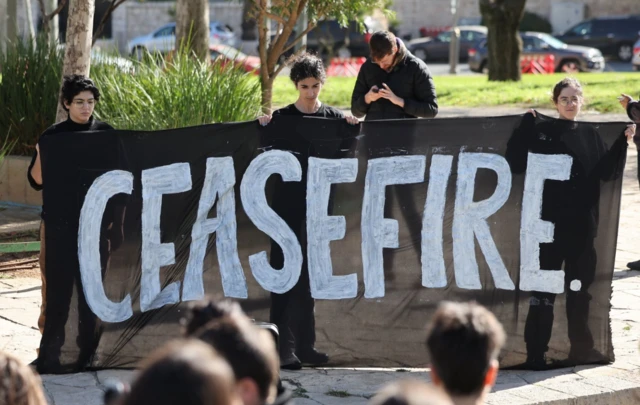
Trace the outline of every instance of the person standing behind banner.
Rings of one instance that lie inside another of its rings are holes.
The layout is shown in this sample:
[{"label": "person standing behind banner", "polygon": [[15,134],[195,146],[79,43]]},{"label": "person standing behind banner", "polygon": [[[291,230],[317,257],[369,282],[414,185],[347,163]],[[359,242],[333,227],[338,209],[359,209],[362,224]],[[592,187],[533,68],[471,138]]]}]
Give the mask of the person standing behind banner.
[{"label": "person standing behind banner", "polygon": [[[72,75],[64,78],[60,94],[60,101],[68,114],[67,120],[53,125],[43,132],[40,138],[60,133],[96,130],[114,130],[112,126],[94,119],[92,114],[96,103],[100,97],[100,93],[92,80],[81,75]],[[41,248],[39,262],[42,281],[42,286],[41,290],[42,296],[41,312],[38,321],[38,326],[42,334],[44,329],[46,302],[46,277],[45,256],[46,252],[44,235],[45,230],[46,212],[45,206],[43,204],[41,215],[42,219],[40,229]],[[39,146],[38,143],[27,173],[28,180],[32,188],[38,191],[44,189]]]},{"label": "person standing behind banner", "polygon": [[[595,342],[589,327],[589,311],[591,296],[588,291],[595,278],[597,259],[594,243],[597,233],[599,214],[600,182],[615,179],[623,173],[627,142],[635,132],[635,125],[629,125],[622,136],[608,149],[593,125],[575,122],[583,104],[583,91],[579,82],[572,78],[566,78],[554,86],[552,99],[558,111],[559,120],[540,118],[536,121],[536,112],[532,110],[523,117],[522,123],[508,142],[506,156],[513,173],[523,173],[527,167],[528,153],[569,155],[572,159],[571,172],[568,181],[546,181],[542,201],[541,219],[554,225],[553,242],[540,244],[539,263],[542,270],[565,269],[566,310],[568,334],[570,345],[568,360],[569,365],[604,362],[607,358],[595,349]],[[547,365],[546,354],[552,333],[556,294],[544,292],[532,291],[524,332],[527,354],[525,367],[536,370],[545,369]]]},{"label": "person standing behind banner", "polygon": [[[296,235],[303,248],[303,265],[299,281],[291,290],[283,294],[272,293],[270,321],[277,325],[280,334],[279,351],[281,368],[294,370],[302,368],[302,364],[317,365],[327,363],[329,359],[327,354],[318,352],[315,348],[316,333],[315,333],[314,300],[311,295],[306,256],[306,186],[303,181],[284,184],[274,193],[273,208],[283,219]],[[346,115],[340,110],[322,103],[318,98],[326,79],[326,73],[321,59],[308,53],[304,53],[288,61],[291,67],[290,77],[299,94],[296,102],[273,112],[273,115],[283,115],[345,119],[350,124],[355,125],[359,124],[359,119]],[[272,243],[271,254],[271,265],[275,268],[282,268],[284,264],[283,251],[277,243]],[[272,115],[264,115],[258,118],[260,125],[265,126],[272,120]]]},{"label": "person standing behind banner", "polygon": [[351,110],[355,117],[365,117],[365,121],[386,119],[421,118],[433,118],[437,115],[438,107],[435,86],[428,67],[424,62],[410,53],[402,41],[389,31],[378,31],[372,35],[369,44],[371,57],[361,66],[352,95]]},{"label": "person standing behind banner", "polygon": [[[640,101],[634,100],[631,96],[624,94],[620,94],[622,95],[618,98],[623,108],[626,110],[629,117],[632,120],[637,124],[640,124]],[[638,149],[638,157],[639,161],[637,166],[637,177],[640,184],[640,132],[636,127],[636,133],[633,139],[637,149]],[[640,270],[640,260],[635,261],[627,263],[627,268],[634,270]]]}]

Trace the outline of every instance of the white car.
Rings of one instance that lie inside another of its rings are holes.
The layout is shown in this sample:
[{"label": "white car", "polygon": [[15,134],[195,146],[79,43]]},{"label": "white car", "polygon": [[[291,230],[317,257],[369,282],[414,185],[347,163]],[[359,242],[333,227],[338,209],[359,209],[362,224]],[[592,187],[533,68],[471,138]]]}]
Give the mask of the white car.
[{"label": "white car", "polygon": [[[176,23],[168,23],[149,34],[137,37],[128,42],[127,48],[132,56],[140,60],[146,51],[153,52],[167,53],[174,50],[176,38],[175,35]],[[237,41],[236,35],[232,32],[231,28],[217,21],[212,21],[210,24],[210,44],[223,44],[231,46],[235,46]]]},{"label": "white car", "polygon": [[633,57],[632,62],[633,70],[638,71],[640,71],[640,37],[636,43],[635,43],[633,51]]}]

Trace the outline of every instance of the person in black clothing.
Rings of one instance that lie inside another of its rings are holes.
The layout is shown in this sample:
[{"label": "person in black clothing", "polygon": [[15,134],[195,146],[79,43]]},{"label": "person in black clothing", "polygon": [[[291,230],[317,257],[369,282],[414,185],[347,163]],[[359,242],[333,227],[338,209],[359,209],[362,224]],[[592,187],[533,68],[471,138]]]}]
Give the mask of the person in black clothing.
[{"label": "person in black clothing", "polygon": [[[296,235],[302,246],[304,259],[299,281],[291,290],[283,294],[272,293],[270,321],[277,325],[280,334],[279,349],[281,367],[287,369],[300,369],[302,364],[315,365],[327,363],[329,359],[327,354],[318,352],[315,348],[315,336],[314,300],[311,295],[306,256],[306,182],[289,182],[278,184],[274,193],[273,209],[286,222]],[[322,103],[318,98],[326,78],[325,70],[321,59],[313,55],[305,53],[289,61],[291,66],[290,77],[300,95],[296,102],[273,112],[273,117],[282,115],[344,119],[350,124],[357,125],[360,120],[351,116],[347,116],[340,110]],[[284,264],[283,251],[277,243],[272,242],[270,264],[275,268],[282,268]],[[258,118],[260,124],[265,126],[271,121],[272,116],[266,115]],[[306,165],[306,159],[301,163],[304,173]]]},{"label": "person in black clothing", "polygon": [[[626,94],[620,94],[622,95],[618,98],[620,103],[627,113],[630,119],[634,121],[636,124],[640,123],[640,101],[635,100],[630,96]],[[635,144],[638,151],[638,155],[639,163],[637,166],[637,177],[640,185],[640,129],[636,128],[636,134],[633,139]],[[627,263],[627,267],[632,270],[640,270],[640,260]]]},{"label": "person in black clothing", "polygon": [[434,84],[429,69],[424,62],[410,53],[400,39],[396,38],[393,33],[386,31],[380,31],[373,34],[369,43],[371,56],[361,67],[352,95],[351,110],[355,117],[365,117],[365,121],[385,119],[422,118],[433,118],[437,115],[438,109],[437,98]]},{"label": "person in black clothing", "polygon": [[[558,83],[553,90],[553,100],[559,113],[560,120],[537,116],[533,110],[523,118],[522,123],[508,143],[506,157],[514,174],[526,171],[528,153],[547,154],[564,154],[573,157],[570,178],[565,181],[547,181],[544,188],[541,219],[554,224],[553,242],[540,244],[540,269],[561,270],[564,264],[568,335],[571,347],[567,363],[572,364],[599,363],[606,358],[594,348],[594,340],[588,324],[591,295],[587,292],[595,277],[597,259],[594,240],[597,235],[599,212],[600,182],[615,179],[623,173],[627,143],[635,131],[632,126],[608,149],[593,125],[575,122],[583,102],[582,88],[577,80],[568,78]],[[534,291],[531,295],[524,333],[527,352],[526,367],[537,370],[547,368],[546,355],[552,331],[556,294]]]},{"label": "person in black clothing", "polygon": [[[42,220],[40,230],[41,248],[39,261],[42,281],[42,298],[41,311],[38,321],[39,329],[44,336],[48,332],[56,348],[52,350],[41,350],[39,358],[47,357],[49,364],[57,364],[60,351],[65,339],[65,325],[68,315],[55,314],[55,319],[45,322],[47,302],[67,301],[54,306],[58,308],[68,308],[71,299],[74,280],[61,281],[63,274],[48,275],[45,263],[46,251],[45,224],[52,229],[56,229],[56,218],[48,218],[46,206],[43,205],[41,216]],[[72,75],[64,78],[60,94],[60,101],[69,115],[66,120],[53,125],[43,132],[40,139],[72,132],[103,130],[114,130],[109,124],[94,119],[92,111],[101,94],[91,79],[80,75]],[[103,270],[106,268],[110,251],[118,248],[123,238],[122,224],[124,215],[124,205],[110,201],[105,212],[101,229],[100,251]],[[81,325],[77,342],[80,347],[81,357],[78,361],[81,366],[88,362],[97,344],[95,316],[87,306],[84,296],[80,292],[78,306]],[[35,190],[42,190],[44,186],[39,143],[38,143],[27,173],[29,183]],[[55,295],[47,295],[47,279],[56,278],[56,286],[63,286],[65,291],[55,288]],[[79,292],[82,290],[79,276],[73,275]]]},{"label": "person in black clothing", "polygon": [[[435,118],[438,108],[435,86],[428,67],[424,62],[410,53],[401,40],[389,31],[380,31],[373,34],[369,43],[371,57],[361,66],[352,95],[351,110],[356,117],[365,117],[365,121],[388,119]],[[410,241],[401,243],[399,249],[384,249],[383,254],[385,280],[393,280],[396,254],[411,245],[416,253],[416,258],[420,258],[421,222],[415,218],[421,218],[422,214],[411,189],[406,186],[391,186],[386,188],[386,202],[384,210],[384,217],[391,218],[394,211],[400,211],[405,221],[409,234]],[[412,145],[405,143],[406,150],[411,150]],[[365,137],[364,142],[371,142]]]}]

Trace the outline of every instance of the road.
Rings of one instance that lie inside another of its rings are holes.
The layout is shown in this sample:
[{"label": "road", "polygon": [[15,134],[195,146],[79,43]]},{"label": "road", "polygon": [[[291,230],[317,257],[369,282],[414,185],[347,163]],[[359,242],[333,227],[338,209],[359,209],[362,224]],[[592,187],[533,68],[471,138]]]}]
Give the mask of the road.
[{"label": "road", "polygon": [[[626,63],[618,61],[607,61],[605,71],[610,72],[632,72],[632,67],[631,63]],[[431,62],[427,62],[432,75],[436,76],[447,75],[449,74],[449,64],[437,62],[438,63]],[[480,74],[470,71],[467,63],[463,62],[458,65],[458,75],[478,75]]]}]

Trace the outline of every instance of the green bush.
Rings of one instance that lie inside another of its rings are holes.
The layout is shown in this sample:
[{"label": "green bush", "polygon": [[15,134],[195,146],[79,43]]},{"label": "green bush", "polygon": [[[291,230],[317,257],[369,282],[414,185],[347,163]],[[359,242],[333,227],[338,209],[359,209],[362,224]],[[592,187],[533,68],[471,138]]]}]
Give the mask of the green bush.
[{"label": "green bush", "polygon": [[260,85],[256,76],[230,64],[224,66],[219,63],[202,62],[192,58],[185,52],[179,52],[171,61],[158,64],[153,58],[146,58],[135,64],[135,74],[121,72],[114,66],[102,65],[92,68],[92,76],[102,93],[102,97],[96,108],[96,117],[109,123],[117,129],[157,130],[191,126],[220,122],[235,122],[255,119],[260,111]]},{"label": "green bush", "polygon": [[12,153],[24,155],[30,155],[41,133],[55,121],[57,102],[62,75],[63,55],[61,51],[47,46],[47,38],[39,37],[35,44],[30,41],[7,44],[5,54],[0,53],[0,107],[0,134],[6,139],[0,140],[0,144],[5,145],[12,143],[14,147]]},{"label": "green bush", "polygon": [[551,33],[552,31],[552,26],[548,20],[541,16],[537,14],[525,11],[524,15],[520,23],[519,30],[524,32],[529,31]]}]

